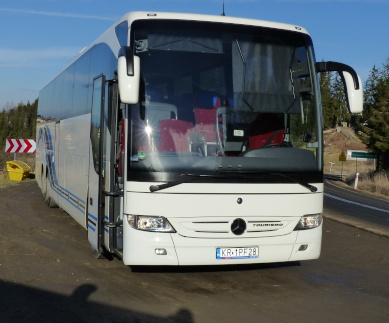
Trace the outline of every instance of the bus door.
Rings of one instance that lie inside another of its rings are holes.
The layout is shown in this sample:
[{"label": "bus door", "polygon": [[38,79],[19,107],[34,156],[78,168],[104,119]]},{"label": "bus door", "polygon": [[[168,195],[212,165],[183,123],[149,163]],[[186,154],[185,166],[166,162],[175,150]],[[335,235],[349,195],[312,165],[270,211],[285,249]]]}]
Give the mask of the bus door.
[{"label": "bus door", "polygon": [[103,255],[107,251],[111,253],[122,249],[122,223],[120,220],[121,214],[122,190],[119,189],[118,178],[116,171],[116,154],[115,150],[118,133],[117,129],[118,119],[118,98],[117,83],[112,80],[107,81],[103,74],[94,78],[93,84],[93,88],[90,138],[91,142],[89,168],[87,228],[88,226],[88,239],[94,252],[96,257]]}]

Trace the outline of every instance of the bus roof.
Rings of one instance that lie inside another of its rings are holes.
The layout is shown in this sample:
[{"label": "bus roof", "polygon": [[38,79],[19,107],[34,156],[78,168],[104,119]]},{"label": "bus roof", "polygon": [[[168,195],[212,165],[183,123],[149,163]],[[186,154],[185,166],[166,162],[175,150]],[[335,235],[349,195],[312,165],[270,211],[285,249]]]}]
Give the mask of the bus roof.
[{"label": "bus roof", "polygon": [[152,12],[136,11],[134,12],[130,12],[124,15],[119,21],[119,23],[125,20],[129,21],[129,26],[133,21],[147,19],[180,20],[195,21],[214,22],[227,23],[232,24],[247,25],[263,27],[279,29],[304,33],[308,34],[307,30],[302,27],[294,25],[281,23],[262,20],[224,16],[198,14],[182,13],[158,12]]}]

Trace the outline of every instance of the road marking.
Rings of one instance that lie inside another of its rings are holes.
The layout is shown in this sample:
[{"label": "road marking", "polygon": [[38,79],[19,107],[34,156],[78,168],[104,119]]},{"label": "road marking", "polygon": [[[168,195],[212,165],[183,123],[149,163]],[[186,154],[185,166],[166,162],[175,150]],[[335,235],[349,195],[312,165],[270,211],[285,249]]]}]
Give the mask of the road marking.
[{"label": "road marking", "polygon": [[[325,180],[326,184],[336,187],[338,189],[345,191],[351,192],[351,190],[350,189],[346,189],[340,186],[336,185],[332,183],[327,180]],[[389,203],[389,200],[369,195],[369,198]],[[361,193],[355,190],[351,193],[361,195],[366,197],[366,194]]]},{"label": "road marking", "polygon": [[382,212],[387,213],[389,213],[389,210],[387,210],[371,206],[356,202],[348,200],[335,196],[331,195],[327,193],[324,193],[324,196],[331,198],[347,203],[357,205],[363,207],[368,208]]}]

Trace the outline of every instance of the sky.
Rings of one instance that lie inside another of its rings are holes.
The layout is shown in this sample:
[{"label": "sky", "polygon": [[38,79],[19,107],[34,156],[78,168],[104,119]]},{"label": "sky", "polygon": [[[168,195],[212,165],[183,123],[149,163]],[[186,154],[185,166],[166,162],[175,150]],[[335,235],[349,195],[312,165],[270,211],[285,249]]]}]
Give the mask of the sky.
[{"label": "sky", "polygon": [[[82,49],[90,44],[124,14],[130,11],[155,11],[180,12],[221,15],[223,0],[0,0],[0,110],[10,108],[20,103],[32,102],[38,98],[40,90]],[[287,23],[307,28],[313,40],[317,61],[338,61],[352,66],[365,82],[374,66],[381,67],[389,58],[389,0],[224,0],[226,16],[249,18]]]}]

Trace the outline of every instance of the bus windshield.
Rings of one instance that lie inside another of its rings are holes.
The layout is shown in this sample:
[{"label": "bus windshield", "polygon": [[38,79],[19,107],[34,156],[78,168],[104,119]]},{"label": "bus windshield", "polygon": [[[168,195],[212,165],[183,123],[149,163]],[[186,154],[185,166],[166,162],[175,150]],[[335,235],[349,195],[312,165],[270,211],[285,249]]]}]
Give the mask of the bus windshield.
[{"label": "bus windshield", "polygon": [[168,21],[137,21],[132,26],[132,43],[134,54],[140,58],[141,79],[139,104],[129,106],[128,163],[129,177],[138,172],[200,174],[231,173],[306,172],[317,172],[321,170],[321,122],[316,81],[312,68],[314,60],[310,37],[301,33],[268,28],[198,22]]}]

